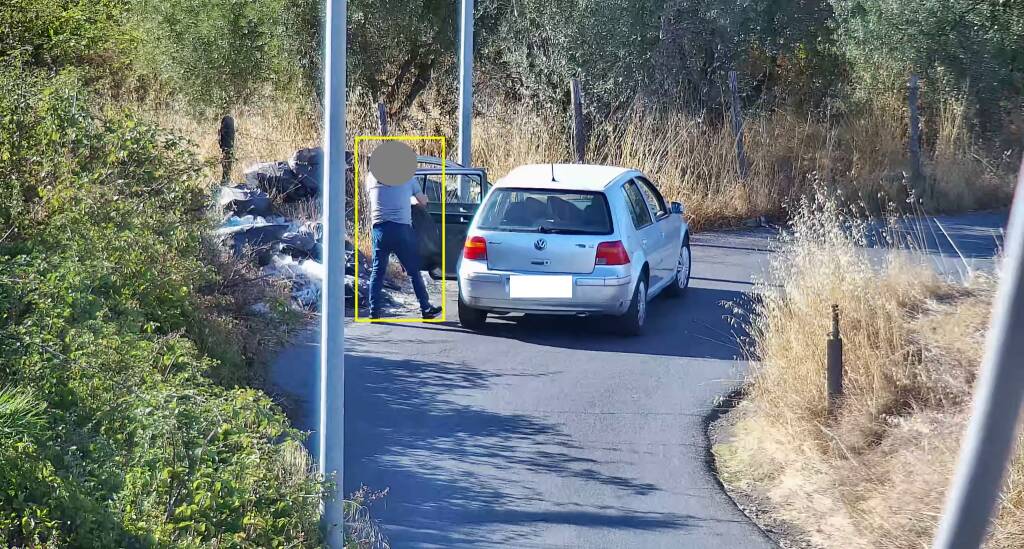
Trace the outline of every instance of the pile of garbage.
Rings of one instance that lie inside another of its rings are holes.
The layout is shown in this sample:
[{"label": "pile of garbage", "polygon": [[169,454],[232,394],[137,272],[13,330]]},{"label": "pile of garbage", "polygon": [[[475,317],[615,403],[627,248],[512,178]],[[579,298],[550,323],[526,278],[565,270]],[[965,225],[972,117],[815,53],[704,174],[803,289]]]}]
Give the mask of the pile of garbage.
[{"label": "pile of garbage", "polygon": [[[295,152],[287,162],[275,162],[256,164],[244,173],[245,186],[282,196],[285,201],[292,201],[319,196],[322,183],[323,152],[321,147],[301,149]],[[346,158],[351,170],[351,157],[346,153]]]},{"label": "pile of garbage", "polygon": [[[310,311],[319,310],[321,289],[325,274],[322,262],[323,227],[321,221],[288,219],[274,212],[274,196],[285,202],[318,199],[322,185],[323,150],[319,147],[298,150],[288,161],[257,164],[245,171],[244,182],[221,187],[217,203],[224,220],[215,232],[221,243],[239,258],[251,256],[266,275],[290,281],[292,298],[297,305]],[[346,268],[345,301],[347,308],[354,308],[354,296],[356,261],[360,261],[361,274],[368,275],[370,266],[355,250],[351,242],[345,241]],[[364,298],[359,305],[366,307],[365,296],[369,295],[368,276],[360,276],[359,291]],[[388,291],[398,288],[389,284],[385,286],[385,302],[395,304]],[[349,178],[352,167],[349,159]]]}]

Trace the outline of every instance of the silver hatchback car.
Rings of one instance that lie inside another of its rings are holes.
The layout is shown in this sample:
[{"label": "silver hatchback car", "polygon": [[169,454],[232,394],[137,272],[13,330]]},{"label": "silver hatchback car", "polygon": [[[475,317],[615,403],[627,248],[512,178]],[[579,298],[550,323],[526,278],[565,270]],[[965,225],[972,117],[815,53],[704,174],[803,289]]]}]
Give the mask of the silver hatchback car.
[{"label": "silver hatchback car", "polygon": [[688,286],[691,267],[688,228],[681,203],[668,204],[648,177],[638,171],[610,166],[548,164],[520,166],[494,184],[471,223],[458,265],[459,300],[458,305],[460,324],[470,330],[483,327],[488,314],[526,313],[582,315],[613,315],[622,333],[639,334],[645,325],[648,301],[663,291],[670,295],[681,295]]}]

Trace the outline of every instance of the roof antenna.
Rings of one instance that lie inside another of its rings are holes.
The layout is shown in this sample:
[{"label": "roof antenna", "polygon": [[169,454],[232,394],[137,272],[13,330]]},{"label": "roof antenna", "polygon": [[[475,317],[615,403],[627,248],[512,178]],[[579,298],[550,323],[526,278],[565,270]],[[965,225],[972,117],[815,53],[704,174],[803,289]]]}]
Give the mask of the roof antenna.
[{"label": "roof antenna", "polygon": [[551,167],[551,174],[552,176],[551,181],[553,182],[557,182],[554,171],[554,165],[552,162]]}]

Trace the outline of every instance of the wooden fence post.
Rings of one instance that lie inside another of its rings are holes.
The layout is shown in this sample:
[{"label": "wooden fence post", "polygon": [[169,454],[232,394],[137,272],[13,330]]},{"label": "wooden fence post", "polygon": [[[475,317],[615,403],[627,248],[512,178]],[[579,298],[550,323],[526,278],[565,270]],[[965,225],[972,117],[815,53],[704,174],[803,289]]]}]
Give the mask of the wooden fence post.
[{"label": "wooden fence post", "polygon": [[570,83],[570,89],[573,113],[573,145],[576,163],[584,163],[587,141],[588,137],[586,133],[585,122],[583,118],[583,103],[582,94],[578,78],[573,78]]},{"label": "wooden fence post", "polygon": [[911,187],[919,201],[923,200],[925,191],[924,179],[921,161],[921,132],[918,106],[919,102],[919,82],[916,74],[912,74],[909,81],[908,93],[910,133],[908,147],[910,160],[911,180]]},{"label": "wooden fence post", "polygon": [[740,101],[738,92],[737,71],[729,71],[729,83],[731,98],[731,113],[732,129],[734,134],[738,173],[742,179],[746,179],[748,175],[748,165],[744,146],[743,125]]},{"label": "wooden fence post", "polygon": [[388,136],[388,116],[386,107],[383,102],[378,102],[377,107],[378,115],[379,131],[379,135],[384,136]]}]

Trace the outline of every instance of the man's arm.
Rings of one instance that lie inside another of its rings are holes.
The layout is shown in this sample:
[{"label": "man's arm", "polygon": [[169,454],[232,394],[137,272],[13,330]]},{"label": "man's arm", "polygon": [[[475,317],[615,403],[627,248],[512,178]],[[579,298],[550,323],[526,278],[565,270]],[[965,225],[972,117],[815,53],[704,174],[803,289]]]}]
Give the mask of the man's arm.
[{"label": "man's arm", "polygon": [[422,206],[426,206],[428,202],[428,197],[424,193],[422,187],[419,182],[418,179],[414,179],[413,186],[413,196],[418,204],[418,205]]}]

